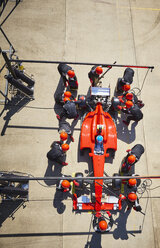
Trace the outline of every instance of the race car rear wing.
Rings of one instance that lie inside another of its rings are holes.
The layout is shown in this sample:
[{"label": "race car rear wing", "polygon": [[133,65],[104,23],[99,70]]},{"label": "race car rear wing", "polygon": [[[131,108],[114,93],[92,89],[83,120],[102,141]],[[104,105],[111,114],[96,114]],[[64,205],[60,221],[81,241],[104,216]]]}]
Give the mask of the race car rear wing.
[{"label": "race car rear wing", "polygon": [[[90,211],[95,211],[95,203],[90,202],[90,200],[87,196],[83,196],[77,197],[77,196],[75,193],[73,196],[73,211],[83,211],[81,212]],[[101,211],[114,210],[121,210],[122,208],[122,199],[117,198],[119,197],[111,196],[107,196],[107,198],[105,202],[101,202]]]}]

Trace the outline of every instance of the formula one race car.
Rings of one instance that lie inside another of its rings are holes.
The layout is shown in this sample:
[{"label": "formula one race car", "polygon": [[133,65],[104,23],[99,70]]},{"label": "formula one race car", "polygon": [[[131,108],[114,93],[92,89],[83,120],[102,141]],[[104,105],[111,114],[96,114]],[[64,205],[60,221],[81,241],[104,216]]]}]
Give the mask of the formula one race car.
[{"label": "formula one race car", "polygon": [[[82,124],[81,130],[80,143],[80,149],[81,151],[85,149],[90,149],[89,157],[92,157],[93,165],[93,171],[94,177],[103,177],[104,171],[105,158],[110,156],[109,152],[110,150],[114,152],[117,150],[117,134],[115,125],[113,120],[109,113],[104,111],[102,105],[106,107],[107,104],[108,106],[110,93],[110,88],[105,88],[91,87],[91,96],[97,101],[95,110],[90,112],[86,115]],[[107,198],[107,202],[102,202],[103,188],[103,180],[99,179],[94,181],[94,192],[91,197],[92,201],[86,196],[77,197],[77,195],[75,192],[73,199],[73,210],[84,211],[94,211],[97,213],[101,211],[121,209],[121,200],[115,196],[111,196]]]}]

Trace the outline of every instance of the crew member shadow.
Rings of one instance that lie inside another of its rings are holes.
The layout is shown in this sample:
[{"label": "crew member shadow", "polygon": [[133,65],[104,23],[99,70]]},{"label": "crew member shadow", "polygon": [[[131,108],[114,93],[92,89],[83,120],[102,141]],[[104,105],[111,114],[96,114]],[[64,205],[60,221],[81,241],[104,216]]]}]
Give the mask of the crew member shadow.
[{"label": "crew member shadow", "polygon": [[84,247],[85,248],[102,248],[101,241],[101,233],[99,233],[95,232],[92,236],[91,241],[87,241],[87,242]]},{"label": "crew member shadow", "polygon": [[[70,197],[72,197],[72,195],[68,192],[63,193],[61,190],[57,189],[57,188],[59,184],[59,180],[44,180],[45,184],[49,186],[56,186],[56,189],[53,201],[53,205],[55,209],[56,208],[58,213],[62,215],[65,210],[66,206],[63,202],[65,200]],[[48,160],[48,166],[45,173],[44,177],[62,177],[62,166],[58,163],[56,161],[52,161]],[[54,171],[53,169],[54,166]]]},{"label": "crew member shadow", "polygon": [[12,100],[7,103],[9,104],[6,104],[4,109],[8,109],[8,111],[4,117],[5,123],[1,132],[1,136],[4,136],[10,120],[11,120],[11,117],[18,112],[24,107],[32,100],[26,96],[23,95],[22,97],[18,95],[16,95]]},{"label": "crew member shadow", "polygon": [[[72,121],[70,125],[71,127],[71,133],[73,137],[74,131],[74,130],[80,118],[80,115],[77,119]],[[71,139],[69,136],[66,143],[69,144],[71,143]],[[67,119],[67,121],[68,121],[68,120]]]},{"label": "crew member shadow", "polygon": [[[45,178],[50,177],[61,177],[62,175],[62,168],[63,166],[57,162],[56,161],[52,161],[48,159],[48,165],[44,176]],[[45,184],[49,186],[55,185],[57,184],[57,180],[46,180],[48,179],[44,180]]]},{"label": "crew member shadow", "polygon": [[65,87],[64,82],[62,77],[61,76],[57,86],[56,90],[54,94],[55,105],[54,106],[54,110],[56,114],[60,115],[61,111],[62,113],[63,106],[59,103],[58,103],[61,98],[64,91],[65,91]]},{"label": "crew member shadow", "polygon": [[128,205],[124,204],[122,207],[122,209],[119,213],[119,217],[115,220],[115,222],[117,225],[117,226],[113,232],[113,235],[114,239],[119,240],[117,239],[126,240],[128,239],[128,233],[126,229],[127,220],[130,213],[131,213],[131,208],[130,210],[126,210],[126,206]]},{"label": "crew member shadow", "polygon": [[116,122],[117,136],[118,139],[123,141],[124,142],[128,144],[131,144],[136,139],[136,135],[135,128],[137,126],[137,122],[133,122],[131,125],[131,129],[129,131],[129,127],[125,125],[122,121],[122,117],[118,117]]},{"label": "crew member shadow", "polygon": [[[68,199],[69,198],[73,199],[72,198],[72,194],[69,192],[64,192],[56,188],[56,191],[54,196],[53,203],[54,208],[58,209],[57,210],[58,215],[59,214],[63,214],[66,208],[66,206],[63,201]],[[58,185],[60,183],[57,183],[57,187]]]}]

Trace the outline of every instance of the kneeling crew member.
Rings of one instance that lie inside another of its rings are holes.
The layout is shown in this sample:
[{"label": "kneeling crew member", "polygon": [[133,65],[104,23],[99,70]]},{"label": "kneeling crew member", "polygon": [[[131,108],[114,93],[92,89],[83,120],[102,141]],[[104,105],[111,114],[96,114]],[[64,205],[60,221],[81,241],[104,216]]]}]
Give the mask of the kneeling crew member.
[{"label": "kneeling crew member", "polygon": [[72,135],[72,132],[70,124],[65,120],[62,120],[65,118],[63,118],[59,120],[59,127],[58,131],[61,135],[62,132],[66,132],[70,137],[71,141],[74,142],[74,139]]},{"label": "kneeling crew member", "polygon": [[135,192],[133,191],[131,192],[126,196],[128,197],[123,196],[125,195],[120,194],[119,197],[121,200],[125,200],[128,206],[127,210],[129,210],[133,207],[134,210],[138,212],[139,211],[140,213],[142,209],[139,203],[139,200]]},{"label": "kneeling crew member", "polygon": [[58,141],[54,141],[51,146],[52,149],[47,153],[47,158],[52,161],[55,161],[61,164],[62,165],[67,165],[69,164],[65,162],[66,158],[66,153],[68,149],[69,151],[69,145],[65,143],[66,144],[60,144],[62,143]]},{"label": "kneeling crew member", "polygon": [[136,194],[134,193],[136,192],[130,192],[127,197],[127,202],[128,206],[127,210],[129,210],[133,207],[134,210],[138,212],[140,212],[142,209],[139,203],[139,200]]},{"label": "kneeling crew member", "polygon": [[144,152],[144,147],[140,144],[135,145],[132,149],[127,150],[128,154],[127,155],[123,160],[124,161],[121,168],[121,172],[126,173],[128,173],[132,166],[136,164],[137,163]]},{"label": "kneeling crew member", "polygon": [[108,224],[107,224],[106,220],[102,217],[96,217],[95,215],[93,222],[93,227],[96,232],[109,232],[111,229],[113,225],[113,218],[110,212],[108,211],[106,211],[108,215],[110,220]]},{"label": "kneeling crew member", "polygon": [[137,190],[137,180],[134,178],[130,178],[127,183],[127,191],[130,192],[135,192],[136,194]]},{"label": "kneeling crew member", "polygon": [[[64,192],[67,192],[71,190],[71,182],[72,180],[66,179],[68,180],[60,180],[59,184],[57,188],[58,189]],[[74,185],[78,187],[79,185],[79,183],[75,180],[73,180],[73,183]],[[66,177],[64,176],[66,175],[62,175],[62,177]],[[72,176],[65,176],[67,177],[71,177]]]},{"label": "kneeling crew member", "polygon": [[56,188],[62,191],[63,192],[69,192],[71,189],[71,185],[69,181],[70,180],[61,180],[58,187]]},{"label": "kneeling crew member", "polygon": [[132,101],[128,101],[125,103],[126,107],[127,108],[122,108],[122,112],[123,112],[128,115],[126,120],[127,121],[123,120],[123,123],[128,126],[131,120],[133,120],[137,122],[139,122],[142,118],[143,120],[143,114],[139,108],[136,104],[134,105]]},{"label": "kneeling crew member", "polygon": [[75,121],[78,117],[78,114],[76,108],[76,103],[74,101],[70,101],[70,99],[68,98],[66,98],[64,99],[65,103],[63,106],[63,110],[61,114],[59,115],[61,116],[57,115],[57,119],[60,120],[64,117],[70,119],[75,119]]}]

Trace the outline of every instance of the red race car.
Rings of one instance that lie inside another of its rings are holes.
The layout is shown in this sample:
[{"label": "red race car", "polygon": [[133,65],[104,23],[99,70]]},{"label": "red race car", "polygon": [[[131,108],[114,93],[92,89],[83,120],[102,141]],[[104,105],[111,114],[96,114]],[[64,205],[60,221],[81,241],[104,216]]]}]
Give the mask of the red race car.
[{"label": "red race car", "polygon": [[[84,119],[81,129],[80,144],[80,148],[81,152],[84,149],[89,148],[90,150],[89,156],[92,157],[93,163],[93,171],[94,177],[104,177],[104,170],[105,158],[109,156],[108,150],[115,151],[117,150],[117,136],[116,127],[112,118],[109,113],[104,111],[102,105],[107,104],[108,97],[110,96],[110,88],[105,88],[91,87],[91,97],[95,96],[97,102],[95,110],[88,113]],[[121,200],[114,196],[107,197],[107,202],[102,202],[103,184],[103,179],[99,179],[94,181],[94,201],[91,202],[87,196],[83,196],[77,197],[77,194],[74,194],[73,199],[73,210],[91,211],[95,211],[97,214],[101,211],[121,209]]]}]

